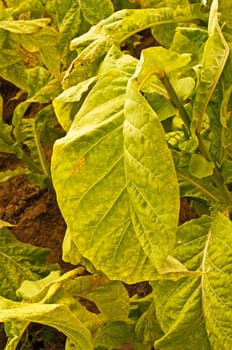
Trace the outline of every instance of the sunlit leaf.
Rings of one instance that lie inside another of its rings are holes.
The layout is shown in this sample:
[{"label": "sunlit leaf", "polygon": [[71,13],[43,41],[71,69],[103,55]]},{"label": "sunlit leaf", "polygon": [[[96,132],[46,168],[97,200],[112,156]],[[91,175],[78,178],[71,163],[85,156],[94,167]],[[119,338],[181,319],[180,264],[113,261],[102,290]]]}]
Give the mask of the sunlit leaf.
[{"label": "sunlit leaf", "polygon": [[199,80],[197,89],[193,105],[193,108],[192,115],[193,113],[191,129],[199,133],[201,130],[207,107],[210,99],[221,75],[229,54],[229,47],[217,22],[217,11],[216,13],[213,7],[210,18],[209,36],[205,44],[204,49],[200,71]]},{"label": "sunlit leaf", "polygon": [[197,278],[188,278],[174,282],[169,281],[165,282],[152,283],[154,290],[154,297],[156,306],[157,316],[165,335],[155,343],[159,349],[183,349],[183,342],[185,345],[185,349],[193,349],[193,347],[207,349],[230,348],[231,344],[231,327],[232,313],[230,297],[232,291],[231,274],[231,254],[230,250],[231,244],[231,235],[232,225],[229,219],[222,214],[218,214],[213,220],[208,217],[203,217],[189,222],[180,227],[177,234],[177,246],[175,249],[175,256],[187,266],[190,270],[201,269],[203,273],[201,277]]},{"label": "sunlit leaf", "polygon": [[[133,80],[125,97],[129,74],[113,70],[101,76],[86,98],[85,102],[75,117],[66,137],[57,142],[54,149],[52,167],[55,188],[57,192],[61,210],[68,224],[69,234],[82,255],[93,263],[96,268],[101,270],[111,278],[118,278],[128,281],[142,280],[156,275],[155,266],[162,266],[163,271],[167,272],[164,263],[175,241],[175,231],[178,219],[178,189],[174,169],[166,143],[161,125],[158,118],[137,90]],[[160,183],[164,173],[168,181]],[[121,60],[125,60],[124,56],[117,58],[120,67]],[[144,178],[142,186],[136,183]],[[128,63],[131,67],[132,63],[128,56]],[[156,150],[156,136],[159,143]],[[178,267],[173,263],[173,271]],[[123,132],[123,126],[125,115],[126,119]],[[124,63],[123,69],[128,69]],[[143,214],[142,208],[147,208]],[[157,158],[153,157],[156,153]]]},{"label": "sunlit leaf", "polygon": [[93,77],[67,89],[53,100],[53,104],[55,112],[59,121],[59,122],[65,131],[69,131],[68,130],[76,114],[79,110],[87,94],[95,82],[97,78]]},{"label": "sunlit leaf", "polygon": [[90,333],[88,330],[70,310],[67,305],[57,304],[23,303],[14,302],[4,298],[0,296],[0,322],[10,322],[14,321],[25,322],[35,322],[47,325],[55,328],[66,335],[72,342],[75,346],[74,349],[87,350],[92,350],[93,348],[91,344]]}]

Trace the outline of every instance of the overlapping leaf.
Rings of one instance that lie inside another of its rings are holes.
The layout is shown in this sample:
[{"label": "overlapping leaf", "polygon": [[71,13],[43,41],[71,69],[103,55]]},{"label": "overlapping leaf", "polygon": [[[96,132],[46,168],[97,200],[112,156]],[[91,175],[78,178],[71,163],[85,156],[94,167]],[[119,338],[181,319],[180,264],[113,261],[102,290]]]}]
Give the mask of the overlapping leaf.
[{"label": "overlapping leaf", "polygon": [[[109,325],[116,326],[122,323],[127,333],[132,331],[132,327],[127,324],[129,309],[129,297],[125,288],[121,282],[117,281],[109,281],[105,276],[99,275],[79,276],[84,273],[82,268],[77,268],[60,276],[60,271],[51,272],[50,275],[43,279],[35,281],[24,281],[16,294],[24,299],[22,310],[22,314],[17,308],[19,304],[15,304],[8,302],[5,310],[0,311],[0,319],[9,322],[6,327],[9,338],[9,344],[18,344],[22,334],[22,330],[33,320],[52,326],[65,333],[68,337],[68,342],[67,346],[73,346],[79,344],[80,348],[83,348],[83,340],[85,337],[86,349],[91,349],[90,342],[97,332],[97,343],[101,342],[102,336],[107,333],[103,327],[103,333],[99,328],[104,323],[109,321]],[[53,311],[47,316],[45,315],[53,305],[61,311],[65,311],[56,321],[53,317]],[[94,302],[97,314],[89,311],[83,306],[88,304],[88,300]],[[12,323],[9,315],[11,307],[15,308],[15,320],[17,320],[17,324]],[[28,308],[28,300],[32,306],[32,316],[23,314]],[[40,315],[34,315],[33,308],[39,309],[39,305],[43,305]],[[112,341],[109,334],[109,340],[104,335],[104,340],[109,345]],[[71,328],[71,320],[74,321],[75,316],[77,320]],[[65,310],[64,303],[67,309]],[[89,339],[89,344],[86,343]]]},{"label": "overlapping leaf", "polygon": [[23,322],[35,322],[47,325],[53,327],[62,332],[69,338],[73,345],[73,349],[88,350],[92,350],[93,348],[91,342],[90,332],[88,330],[70,310],[67,305],[60,304],[23,303],[14,302],[4,298],[0,296],[0,322],[9,322],[16,321]]},{"label": "overlapping leaf", "polygon": [[58,8],[57,14],[59,26],[60,35],[59,44],[59,49],[61,53],[62,62],[64,63],[65,67],[67,67],[75,57],[75,53],[70,51],[69,47],[71,39],[73,39],[79,32],[83,19],[81,15],[81,10],[77,2],[73,1],[72,5],[65,3],[61,0],[62,1],[56,1],[56,5]]},{"label": "overlapping leaf", "polygon": [[[159,119],[140,94],[133,80],[125,93],[129,77],[128,66],[131,70],[135,62],[128,57],[115,54],[117,65],[124,68],[119,72],[114,68],[99,76],[98,81],[92,89],[74,120],[65,138],[58,141],[55,146],[52,163],[52,168],[54,183],[58,196],[60,207],[68,225],[69,235],[83,256],[92,262],[96,268],[101,270],[111,278],[117,278],[130,282],[156,277],[155,267],[162,265],[175,242],[175,232],[178,220],[179,194],[174,168]],[[109,61],[112,62],[112,51],[109,55]],[[107,58],[104,63],[109,67]],[[163,182],[164,174],[167,181]],[[123,129],[123,124],[126,117],[126,122]],[[104,73],[104,66],[100,69]]]},{"label": "overlapping leaf", "polygon": [[202,276],[197,278],[188,278],[174,282],[168,281],[164,281],[156,283],[152,283],[154,290],[154,296],[157,314],[158,319],[165,334],[161,339],[156,342],[157,347],[161,349],[180,349],[184,350],[196,348],[207,349],[229,349],[232,344],[231,334],[232,308],[230,297],[232,291],[231,260],[231,239],[232,225],[229,219],[222,214],[218,214],[213,220],[208,217],[203,217],[189,222],[180,227],[177,234],[178,244],[175,250],[175,256],[181,260],[191,270],[202,269]]},{"label": "overlapping leaf", "polygon": [[40,28],[46,27],[47,25],[50,21],[48,18],[42,18],[40,19],[36,19],[24,21],[25,20],[9,21],[5,21],[1,20],[0,23],[0,28],[8,31],[13,33],[22,34],[22,33],[26,34],[30,34],[35,32]]},{"label": "overlapping leaf", "polygon": [[172,23],[176,24],[180,21],[192,20],[192,15],[191,11],[182,8],[177,15],[172,7],[164,7],[166,8],[146,9],[135,10],[129,9],[117,11],[107,18],[94,26],[85,34],[72,40],[71,45],[71,49],[76,49],[79,55],[73,62],[65,77],[63,85],[67,88],[91,77],[96,74],[98,66],[105,56],[112,44],[119,46],[126,42],[126,40],[137,32],[141,31],[150,27],[154,28],[161,25],[167,30],[166,26]]},{"label": "overlapping leaf", "polygon": [[200,72],[200,76],[197,90],[194,101],[192,115],[192,123],[191,127],[193,131],[200,132],[202,127],[202,123],[205,117],[206,110],[210,99],[221,75],[229,54],[229,47],[223,35],[218,23],[217,2],[216,0],[213,2],[210,15],[208,28],[209,36],[205,44],[204,49],[202,60],[202,66]]},{"label": "overlapping leaf", "polygon": [[16,299],[16,291],[19,287],[23,280],[28,279],[35,280],[42,276],[46,275],[50,269],[46,261],[48,253],[48,249],[34,247],[34,246],[17,241],[11,233],[7,228],[1,228],[0,241],[0,257],[1,265],[5,267],[1,271],[1,295],[14,299]]}]

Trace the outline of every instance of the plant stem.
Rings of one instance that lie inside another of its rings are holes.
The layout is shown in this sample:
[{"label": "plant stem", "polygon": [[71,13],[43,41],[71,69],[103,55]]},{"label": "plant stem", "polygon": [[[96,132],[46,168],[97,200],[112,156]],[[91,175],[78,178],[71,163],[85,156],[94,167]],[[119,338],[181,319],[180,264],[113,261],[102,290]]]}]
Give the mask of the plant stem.
[{"label": "plant stem", "polygon": [[35,125],[33,128],[34,128],[35,142],[38,154],[38,155],[42,170],[45,176],[49,178],[50,174],[49,175],[49,170],[47,169],[45,156],[44,156],[41,144],[40,145],[39,134],[38,136],[35,129]]},{"label": "plant stem", "polygon": [[167,91],[174,106],[179,110],[180,114],[181,117],[188,132],[190,131],[190,126],[191,122],[187,113],[184,107],[176,93],[167,75],[164,72],[164,74],[160,79]]},{"label": "plant stem", "polygon": [[21,157],[19,157],[17,156],[17,152],[14,149],[14,144],[12,140],[5,134],[4,135],[4,131],[0,128],[0,140],[1,138],[4,142],[12,151],[17,157],[22,160],[27,167],[32,171],[37,173],[41,173],[41,169],[29,158],[23,150],[21,151],[23,152]]},{"label": "plant stem", "polygon": [[199,133],[196,133],[196,135],[198,139],[198,148],[199,152],[203,155],[206,160],[214,163],[214,173],[213,177],[216,185],[228,204],[231,205],[232,203],[232,195],[226,186],[222,175],[220,170],[217,165],[213,160],[211,155],[204,143],[204,141],[202,137]]},{"label": "plant stem", "polygon": [[[232,203],[232,195],[226,186],[222,175],[220,170],[213,160],[211,155],[204,143],[204,141],[200,133],[201,132],[196,131],[196,135],[198,140],[198,150],[203,157],[208,161],[214,163],[214,172],[213,177],[216,185],[228,204],[231,205]],[[167,75],[164,72],[164,74],[160,79],[167,91],[170,97],[172,102],[174,105],[178,110],[188,132],[190,133],[190,126],[191,122],[189,117],[185,109],[175,91]]]},{"label": "plant stem", "polygon": [[25,153],[23,153],[22,158],[21,158],[25,165],[27,165],[30,170],[36,173],[41,173],[41,169],[28,157]]}]

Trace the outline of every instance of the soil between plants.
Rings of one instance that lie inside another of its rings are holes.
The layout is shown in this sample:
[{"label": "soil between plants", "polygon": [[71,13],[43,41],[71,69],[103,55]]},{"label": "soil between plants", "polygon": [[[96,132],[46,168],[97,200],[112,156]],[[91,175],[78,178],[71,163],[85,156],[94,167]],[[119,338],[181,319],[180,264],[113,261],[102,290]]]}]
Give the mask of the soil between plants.
[{"label": "soil between plants", "polygon": [[[57,205],[55,193],[47,189],[42,189],[29,182],[25,176],[18,176],[0,185],[0,219],[7,221],[15,226],[11,228],[11,231],[18,240],[30,244],[41,247],[50,248],[50,253],[48,259],[49,264],[58,263],[63,270],[69,270],[72,266],[66,263],[62,259],[62,243],[66,228],[65,223],[61,215]],[[23,338],[26,346],[21,349],[28,350],[63,350],[65,347],[65,336],[54,329],[36,324],[31,324],[27,332]],[[0,154],[0,170],[12,169],[18,165],[18,161],[14,157]],[[0,328],[0,350],[3,350],[6,343],[3,328]]]}]

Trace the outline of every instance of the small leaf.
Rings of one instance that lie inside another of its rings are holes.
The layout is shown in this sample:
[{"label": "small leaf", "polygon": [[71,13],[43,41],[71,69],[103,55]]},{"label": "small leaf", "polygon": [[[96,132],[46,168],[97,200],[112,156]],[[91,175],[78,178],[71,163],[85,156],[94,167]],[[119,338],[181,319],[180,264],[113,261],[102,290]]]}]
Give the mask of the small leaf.
[{"label": "small leaf", "polygon": [[59,94],[61,90],[61,86],[59,80],[55,79],[52,78],[51,75],[45,68],[37,66],[37,67],[29,69],[28,70],[28,102],[34,102],[45,103],[49,102]]},{"label": "small leaf", "polygon": [[[2,78],[10,82],[16,86],[24,91],[27,91],[28,86],[28,82],[27,71],[25,66],[21,59],[17,62],[10,65],[3,63],[4,65],[5,66],[0,69],[0,74]],[[10,58],[9,56],[10,61],[14,60],[12,53]],[[19,55],[18,53],[15,54]]]},{"label": "small leaf", "polygon": [[1,183],[5,182],[14,177],[24,174],[28,174],[31,172],[26,168],[19,167],[13,170],[9,170],[3,171],[0,172],[0,183]]},{"label": "small leaf", "polygon": [[59,121],[59,122],[65,131],[69,131],[68,130],[75,116],[79,110],[82,104],[84,99],[91,88],[96,81],[96,77],[93,77],[67,89],[53,100],[53,104],[55,112]]},{"label": "small leaf", "polygon": [[196,177],[191,175],[189,168],[189,164],[191,159],[191,155],[186,156],[186,152],[180,152],[172,151],[174,159],[180,187],[181,197],[187,197],[201,199],[208,202],[219,202],[225,200],[220,192],[214,185],[211,181],[208,181],[208,178],[204,178],[200,179]]},{"label": "small leaf", "polygon": [[176,70],[186,65],[190,62],[191,58],[189,54],[179,54],[173,51],[166,49],[162,47],[154,47],[146,49],[142,51],[141,65],[142,67],[138,75],[138,82],[141,86],[151,75],[155,75],[159,78],[162,79],[165,72],[167,74],[174,70]]},{"label": "small leaf", "polygon": [[78,57],[74,59],[70,67],[66,73],[64,77],[62,85],[64,89],[66,89],[81,82],[90,78],[96,75],[100,64],[106,55],[112,45],[111,41],[104,38],[101,38],[96,40],[80,53]]},{"label": "small leaf", "polygon": [[0,264],[5,268],[1,270],[0,277],[2,281],[0,291],[2,296],[9,297],[16,300],[16,290],[25,279],[35,280],[42,276],[46,275],[50,270],[51,268],[47,265],[46,261],[48,253],[48,250],[43,248],[38,248],[28,244],[17,241],[11,233],[7,228],[0,228]]},{"label": "small leaf", "polygon": [[200,179],[204,178],[213,174],[214,168],[214,163],[206,160],[204,157],[199,154],[193,153],[191,157],[190,163],[189,166],[190,173],[194,176]]},{"label": "small leaf", "polygon": [[39,28],[47,26],[50,21],[50,19],[46,18],[39,18],[41,19],[25,20],[5,21],[0,21],[0,28],[9,31],[13,33],[22,34],[22,33],[29,34],[36,32]]},{"label": "small leaf", "polygon": [[96,24],[100,21],[108,17],[112,14],[114,9],[113,6],[112,2],[109,0],[80,0],[80,7],[82,11],[83,15],[88,22],[92,25]]},{"label": "small leaf", "polygon": [[148,344],[153,345],[154,341],[162,337],[163,333],[156,318],[156,314],[155,307],[154,303],[152,302],[147,308],[146,310],[139,319],[136,324],[135,328],[135,332],[136,340],[143,344]]},{"label": "small leaf", "polygon": [[17,291],[17,296],[24,300],[25,301],[29,301],[27,300],[38,298],[38,294],[42,300],[41,290],[43,293],[43,288],[45,293],[46,293],[46,289],[50,286],[49,285],[58,280],[62,272],[58,271],[51,271],[49,275],[42,279],[37,280],[35,281],[31,281],[27,280],[23,281],[20,287]]},{"label": "small leaf", "polygon": [[44,324],[55,328],[59,331],[64,333],[73,343],[78,350],[92,350],[91,339],[90,332],[70,310],[68,306],[63,304],[52,304],[30,303],[20,303],[11,301],[0,296],[0,322],[23,322],[25,321],[30,322],[34,322]]}]

